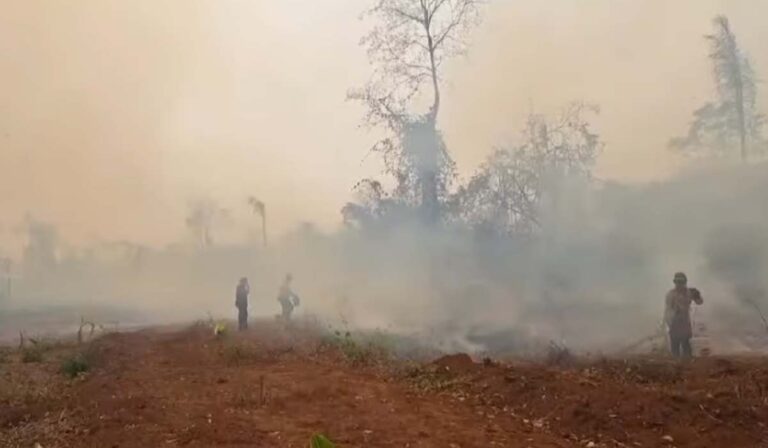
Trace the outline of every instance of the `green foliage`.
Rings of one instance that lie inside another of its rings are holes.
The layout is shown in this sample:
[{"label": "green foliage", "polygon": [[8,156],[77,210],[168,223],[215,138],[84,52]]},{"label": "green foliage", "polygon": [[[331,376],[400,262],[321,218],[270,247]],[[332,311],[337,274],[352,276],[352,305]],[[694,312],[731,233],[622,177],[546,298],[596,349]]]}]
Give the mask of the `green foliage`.
[{"label": "green foliage", "polygon": [[327,438],[321,434],[317,434],[312,437],[310,441],[309,448],[336,448],[336,445]]},{"label": "green foliage", "polygon": [[90,370],[90,363],[84,353],[78,353],[64,360],[61,366],[61,372],[66,376],[70,378],[74,378],[81,374]]},{"label": "green foliage", "polygon": [[390,350],[386,345],[384,337],[378,334],[370,337],[354,337],[350,331],[346,331],[334,330],[332,334],[325,338],[323,345],[331,347],[340,351],[344,356],[348,360],[354,364],[369,364],[389,358]]}]

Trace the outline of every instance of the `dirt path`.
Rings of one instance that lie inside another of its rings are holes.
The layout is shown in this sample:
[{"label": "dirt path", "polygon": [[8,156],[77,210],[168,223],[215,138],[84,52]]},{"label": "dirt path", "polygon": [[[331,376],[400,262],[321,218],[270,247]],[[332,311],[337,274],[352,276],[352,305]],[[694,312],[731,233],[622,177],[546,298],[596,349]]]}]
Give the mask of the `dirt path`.
[{"label": "dirt path", "polygon": [[100,357],[105,361],[74,391],[75,405],[71,415],[83,424],[74,446],[121,447],[193,446],[200,447],[307,447],[309,437],[317,431],[326,434],[342,447],[558,447],[571,445],[546,435],[529,433],[512,419],[486,414],[481,409],[429,394],[419,394],[412,388],[389,380],[372,369],[353,367],[332,356],[305,352],[285,340],[262,339],[256,331],[243,340],[219,344],[205,332],[166,333],[146,332],[112,335],[100,341]]}]

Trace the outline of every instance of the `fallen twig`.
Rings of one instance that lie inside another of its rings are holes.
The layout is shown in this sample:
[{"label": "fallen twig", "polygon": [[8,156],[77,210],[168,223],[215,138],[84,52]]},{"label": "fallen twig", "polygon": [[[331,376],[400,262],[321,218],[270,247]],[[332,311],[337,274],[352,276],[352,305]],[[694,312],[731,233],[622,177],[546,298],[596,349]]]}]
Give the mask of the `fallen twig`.
[{"label": "fallen twig", "polygon": [[723,422],[722,420],[717,418],[707,411],[701,403],[699,406],[699,407],[704,414],[713,420],[717,422],[722,424]]}]

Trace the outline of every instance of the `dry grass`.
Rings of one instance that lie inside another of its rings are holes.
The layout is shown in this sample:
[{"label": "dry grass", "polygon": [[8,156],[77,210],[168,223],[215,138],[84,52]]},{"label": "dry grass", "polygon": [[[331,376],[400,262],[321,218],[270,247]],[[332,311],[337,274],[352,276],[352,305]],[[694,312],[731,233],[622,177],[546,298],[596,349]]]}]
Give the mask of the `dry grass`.
[{"label": "dry grass", "polygon": [[38,446],[32,444],[38,444],[43,447],[59,447],[70,446],[71,437],[76,436],[80,432],[77,426],[69,415],[64,411],[54,414],[49,414],[40,419],[25,421],[11,427],[6,431],[0,430],[0,447],[7,447]]},{"label": "dry grass", "polygon": [[256,345],[248,341],[227,341],[221,346],[220,355],[227,365],[234,366],[239,366],[249,364],[261,360],[262,356]]},{"label": "dry grass", "polygon": [[0,447],[10,447],[33,446],[37,443],[44,447],[71,446],[68,440],[77,434],[78,430],[71,416],[56,403],[68,403],[69,381],[89,370],[95,358],[96,351],[92,342],[78,344],[74,341],[63,341],[45,338],[26,338],[18,349],[0,348],[0,442]]}]

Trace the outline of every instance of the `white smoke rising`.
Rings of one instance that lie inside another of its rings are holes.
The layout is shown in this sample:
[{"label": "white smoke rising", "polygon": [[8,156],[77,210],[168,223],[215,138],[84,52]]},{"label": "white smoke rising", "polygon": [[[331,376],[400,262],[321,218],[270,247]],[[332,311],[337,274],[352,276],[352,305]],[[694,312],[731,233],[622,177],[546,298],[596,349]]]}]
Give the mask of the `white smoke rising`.
[{"label": "white smoke rising", "polygon": [[[542,231],[525,239],[484,236],[460,227],[429,228],[407,223],[374,234],[348,229],[325,234],[307,223],[265,249],[258,241],[201,248],[188,244],[159,250],[130,245],[101,245],[58,256],[55,266],[29,272],[15,288],[15,305],[26,308],[55,305],[80,309],[107,305],[140,312],[154,320],[178,321],[203,317],[207,311],[224,317],[233,313],[234,284],[242,276],[249,276],[252,287],[252,315],[270,318],[279,311],[275,298],[280,280],[288,271],[294,274],[296,292],[303,298],[299,313],[316,315],[331,321],[345,321],[355,328],[382,329],[421,336],[448,350],[527,351],[543,341],[556,340],[578,350],[616,350],[658,329],[665,295],[675,271],[686,271],[692,285],[700,288],[706,301],[694,318],[716,334],[732,333],[740,337],[765,331],[754,307],[768,311],[768,274],[768,205],[763,197],[768,188],[768,164],[693,170],[666,182],[633,187],[565,179],[551,185],[541,211]],[[31,231],[30,248],[36,248],[37,239],[38,222]],[[41,254],[46,263],[51,263],[49,254]]]}]

